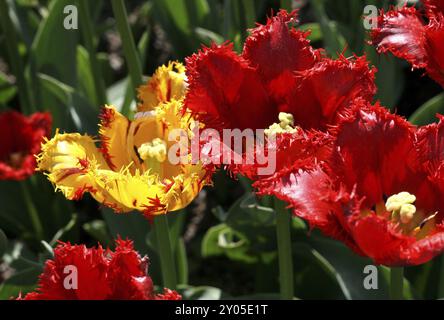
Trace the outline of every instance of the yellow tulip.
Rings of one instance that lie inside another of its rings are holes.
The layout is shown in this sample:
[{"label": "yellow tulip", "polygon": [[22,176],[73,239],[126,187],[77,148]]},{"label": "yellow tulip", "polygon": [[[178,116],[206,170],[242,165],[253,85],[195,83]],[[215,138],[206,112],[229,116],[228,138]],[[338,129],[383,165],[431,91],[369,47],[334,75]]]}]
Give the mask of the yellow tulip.
[{"label": "yellow tulip", "polygon": [[[105,106],[102,111],[99,127],[100,141],[96,141],[90,136],[77,133],[57,133],[52,139],[43,143],[41,152],[37,157],[39,170],[45,172],[50,180],[68,199],[77,200],[87,191],[99,202],[119,212],[140,211],[149,216],[161,214],[181,209],[189,204],[197,195],[204,185],[210,184],[211,170],[200,164],[172,164],[167,158],[167,150],[177,141],[169,141],[168,136],[172,130],[181,129],[188,133],[188,139],[192,136],[190,130],[193,120],[190,115],[182,113],[182,101],[186,87],[185,83],[184,68],[181,64],[175,62],[159,68],[147,84],[139,88],[139,98],[143,101],[139,104],[135,120],[130,120],[121,114],[112,106]],[[101,142],[98,148],[96,142]]]}]

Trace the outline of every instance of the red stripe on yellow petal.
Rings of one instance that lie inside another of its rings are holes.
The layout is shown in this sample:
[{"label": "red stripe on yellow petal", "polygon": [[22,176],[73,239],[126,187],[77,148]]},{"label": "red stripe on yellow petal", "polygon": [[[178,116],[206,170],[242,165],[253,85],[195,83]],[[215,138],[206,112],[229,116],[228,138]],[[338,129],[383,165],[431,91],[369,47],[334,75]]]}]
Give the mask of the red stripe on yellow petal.
[{"label": "red stripe on yellow petal", "polygon": [[128,152],[124,146],[126,145],[127,141],[128,130],[130,125],[130,121],[116,110],[113,106],[106,106],[102,108],[100,117],[101,121],[99,125],[99,131],[101,142],[101,150],[106,160],[109,167],[113,170],[119,170],[123,167],[127,166],[130,162]]}]

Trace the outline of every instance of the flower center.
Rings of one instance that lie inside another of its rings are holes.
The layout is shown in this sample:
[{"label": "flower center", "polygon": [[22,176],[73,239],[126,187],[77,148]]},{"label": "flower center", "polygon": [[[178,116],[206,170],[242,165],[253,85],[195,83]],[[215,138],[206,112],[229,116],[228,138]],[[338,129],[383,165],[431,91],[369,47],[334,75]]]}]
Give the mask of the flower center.
[{"label": "flower center", "polygon": [[278,118],[280,122],[272,124],[269,128],[264,131],[267,136],[269,135],[273,135],[283,133],[292,133],[297,132],[297,128],[294,127],[294,120],[293,115],[288,113],[282,112],[280,112]]},{"label": "flower center", "polygon": [[396,220],[400,220],[402,224],[407,224],[411,222],[414,217],[416,212],[416,208],[413,204],[416,200],[416,196],[406,192],[402,192],[397,194],[393,195],[387,199],[385,206],[387,211],[392,212],[392,218]]},{"label": "flower center", "polygon": [[399,230],[403,233],[412,235],[419,239],[422,239],[432,232],[435,227],[435,218],[439,212],[427,215],[422,211],[417,209],[414,203],[416,200],[416,196],[404,191],[389,197],[385,203],[385,207],[387,211],[391,212],[393,221],[399,223]]},{"label": "flower center", "polygon": [[155,138],[150,142],[145,143],[141,145],[138,149],[139,154],[142,160],[146,161],[152,158],[156,159],[159,162],[164,162],[166,159],[166,148],[167,146],[165,141],[159,138]]}]

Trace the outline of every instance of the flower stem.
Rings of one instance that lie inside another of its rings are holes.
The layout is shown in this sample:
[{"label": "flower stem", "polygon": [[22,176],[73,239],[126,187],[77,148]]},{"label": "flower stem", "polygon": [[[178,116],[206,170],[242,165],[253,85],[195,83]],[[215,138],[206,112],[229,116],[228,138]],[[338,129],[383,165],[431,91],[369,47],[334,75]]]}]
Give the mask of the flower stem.
[{"label": "flower stem", "polygon": [[124,53],[128,67],[130,76],[134,89],[137,89],[141,85],[143,81],[142,76],[142,69],[134,39],[132,35],[129,23],[127,17],[127,13],[124,2],[123,0],[112,0],[111,2],[114,15],[116,19],[117,28],[122,40],[123,47]]},{"label": "flower stem", "polygon": [[22,188],[23,195],[25,204],[27,208],[28,213],[36,235],[38,239],[43,239],[43,229],[38,213],[31,196],[30,193],[27,183],[27,181],[21,181],[20,184]]},{"label": "flower stem", "polygon": [[0,21],[6,41],[5,41],[10,62],[12,71],[16,78],[18,90],[19,98],[21,105],[21,110],[26,113],[30,113],[35,111],[31,102],[29,94],[28,85],[25,78],[25,74],[19,50],[19,45],[16,34],[9,12],[7,1],[0,1]]},{"label": "flower stem", "polygon": [[390,299],[393,300],[402,300],[403,298],[403,290],[404,272],[404,268],[402,267],[394,267],[390,268]]},{"label": "flower stem", "polygon": [[286,300],[293,299],[294,294],[293,267],[291,244],[291,219],[290,212],[285,208],[285,204],[279,200],[275,199],[276,223],[277,240],[279,263],[279,272],[280,290],[281,298]]},{"label": "flower stem", "polygon": [[161,268],[163,280],[163,286],[175,291],[177,284],[176,270],[174,261],[174,257],[172,249],[170,236],[168,222],[166,214],[155,216],[154,221],[155,232],[157,240],[157,250],[160,257]]},{"label": "flower stem", "polygon": [[92,23],[88,2],[84,0],[80,0],[79,5],[81,17],[83,18],[82,25],[82,34],[85,45],[89,55],[89,59],[92,71],[94,81],[96,96],[96,103],[100,105],[106,104],[107,100],[105,85],[102,78],[100,66],[96,54],[96,38],[94,33],[94,29]]}]

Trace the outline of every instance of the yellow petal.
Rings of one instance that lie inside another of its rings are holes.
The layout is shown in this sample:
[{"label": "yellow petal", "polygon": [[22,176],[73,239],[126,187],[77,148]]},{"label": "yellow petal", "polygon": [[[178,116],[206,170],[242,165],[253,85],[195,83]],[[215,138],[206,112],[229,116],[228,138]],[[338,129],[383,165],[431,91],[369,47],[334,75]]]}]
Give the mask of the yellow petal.
[{"label": "yellow petal", "polygon": [[[85,191],[95,192],[96,188],[93,172],[96,168],[109,169],[102,154],[97,148],[93,139],[86,135],[83,136],[77,133],[71,134],[60,134],[57,132],[54,138],[42,144],[42,151],[37,157],[37,161],[38,169],[45,172],[51,182],[56,185],[56,189],[61,190],[68,199],[74,199],[79,197]],[[100,195],[96,196],[100,199],[104,198]]]},{"label": "yellow petal", "polygon": [[184,172],[169,179],[160,180],[158,176],[147,172],[140,174],[138,171],[134,174],[128,170],[124,170],[120,172],[115,172],[108,170],[97,170],[95,176],[96,182],[95,184],[100,194],[105,196],[101,202],[117,211],[127,212],[132,210],[136,210],[144,213],[148,216],[162,214],[181,209],[188,205],[197,195],[207,182],[206,171],[197,165],[184,166]]},{"label": "yellow petal", "polygon": [[124,167],[128,166],[131,161],[128,149],[126,148],[129,130],[130,122],[126,117],[121,114],[112,106],[106,106],[102,109],[101,116],[101,121],[99,125],[99,132],[101,140],[101,148],[109,167],[114,170],[119,170]]},{"label": "yellow petal", "polygon": [[138,112],[143,112],[152,110],[161,103],[172,101],[173,99],[178,100],[184,97],[186,86],[185,66],[178,62],[169,62],[168,65],[164,65],[158,68],[155,73],[147,83],[147,84],[140,87],[138,91],[138,96],[141,102],[138,106]]}]

